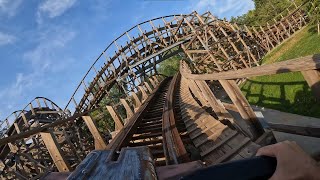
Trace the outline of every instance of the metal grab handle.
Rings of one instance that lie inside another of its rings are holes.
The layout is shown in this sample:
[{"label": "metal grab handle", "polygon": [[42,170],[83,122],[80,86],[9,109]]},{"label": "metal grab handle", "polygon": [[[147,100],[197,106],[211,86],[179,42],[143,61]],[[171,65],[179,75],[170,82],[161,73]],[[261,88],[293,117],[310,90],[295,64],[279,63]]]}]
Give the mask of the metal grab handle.
[{"label": "metal grab handle", "polygon": [[220,164],[205,168],[181,178],[184,180],[198,179],[202,180],[221,179],[244,180],[263,179],[267,179],[271,177],[275,171],[277,163],[276,158],[273,157],[261,156],[256,157],[225,163]]}]

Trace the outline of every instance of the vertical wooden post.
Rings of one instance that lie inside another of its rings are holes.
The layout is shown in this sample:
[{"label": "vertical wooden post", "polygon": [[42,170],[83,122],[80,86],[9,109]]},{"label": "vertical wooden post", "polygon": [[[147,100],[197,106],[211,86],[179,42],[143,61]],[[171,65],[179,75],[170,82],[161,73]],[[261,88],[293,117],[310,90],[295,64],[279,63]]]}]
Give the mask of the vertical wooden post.
[{"label": "vertical wooden post", "polygon": [[132,92],[132,97],[134,98],[135,104],[135,108],[139,108],[141,106],[141,102],[136,93],[134,92]]},{"label": "vertical wooden post", "polygon": [[128,119],[129,119],[133,116],[133,112],[125,99],[120,99],[121,102],[126,110],[127,118]]},{"label": "vertical wooden post", "polygon": [[71,168],[70,167],[70,166],[66,160],[57,141],[52,132],[52,131],[49,130],[49,132],[41,132],[40,134],[43,141],[53,160],[53,161],[57,168],[59,172],[69,172]]},{"label": "vertical wooden post", "polygon": [[220,83],[234,104],[237,108],[242,118],[250,125],[251,125],[250,131],[252,132],[253,136],[252,138],[255,139],[259,137],[259,136],[263,134],[264,130],[250,105],[246,99],[243,95],[240,89],[234,80],[219,80]]},{"label": "vertical wooden post", "polygon": [[17,134],[20,134],[21,131],[17,123],[15,121],[13,124],[15,128],[15,129],[17,132]]},{"label": "vertical wooden post", "polygon": [[145,90],[142,86],[138,86],[138,87],[140,90],[142,94],[142,99],[143,101],[147,99],[148,97],[148,96]]},{"label": "vertical wooden post", "polygon": [[153,87],[153,89],[156,88],[156,85],[153,79],[151,78],[149,78],[149,80]]},{"label": "vertical wooden post", "polygon": [[198,85],[201,90],[203,95],[205,96],[208,101],[209,104],[212,108],[219,118],[220,120],[224,119],[228,119],[233,122],[233,118],[232,117],[229,113],[224,107],[222,103],[218,100],[212,92],[211,90],[205,81],[201,81],[197,80],[199,81],[195,81],[197,85]]},{"label": "vertical wooden post", "polygon": [[201,81],[197,80],[198,81],[194,81],[197,83],[203,94],[206,98],[207,99],[209,104],[212,108],[220,120],[226,119],[230,121],[231,123],[245,134],[249,136],[249,137],[252,136],[252,135],[249,128],[249,133],[247,127],[240,126],[242,125],[233,118],[233,117],[227,110],[221,101],[216,98],[216,97],[208,85],[205,81]]},{"label": "vertical wooden post", "polygon": [[21,112],[21,115],[23,120],[26,127],[29,127],[29,124],[25,115],[24,112]]},{"label": "vertical wooden post", "polygon": [[160,83],[157,77],[158,76],[154,76],[152,77],[155,82],[156,86],[157,85]]},{"label": "vertical wooden post", "polygon": [[317,99],[318,102],[320,102],[320,74],[319,70],[309,70],[305,71],[301,71],[302,74],[310,87],[314,94]]},{"label": "vertical wooden post", "polygon": [[122,129],[123,127],[123,123],[119,116],[112,106],[106,106],[106,107],[113,119],[115,123],[115,130],[117,131]]},{"label": "vertical wooden post", "polygon": [[150,86],[147,82],[144,82],[145,85],[150,94],[152,93],[152,90]]},{"label": "vertical wooden post", "polygon": [[108,147],[107,146],[104,141],[94,122],[90,116],[82,116],[82,117],[86,124],[94,139],[95,149],[96,150],[104,150]]}]

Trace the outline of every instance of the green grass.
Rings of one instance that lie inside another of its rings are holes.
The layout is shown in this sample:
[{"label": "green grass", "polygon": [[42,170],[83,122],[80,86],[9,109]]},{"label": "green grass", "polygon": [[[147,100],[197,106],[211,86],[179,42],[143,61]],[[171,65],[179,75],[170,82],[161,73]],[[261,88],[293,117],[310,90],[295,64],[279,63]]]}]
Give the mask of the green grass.
[{"label": "green grass", "polygon": [[[292,113],[320,118],[320,103],[317,103],[309,87],[300,72],[296,72],[294,73],[289,73],[267,76],[256,77],[247,80],[241,87],[241,89],[251,105],[253,104],[264,107]],[[314,27],[307,27],[298,32],[290,39],[265,56],[263,60],[263,64],[267,64],[305,56],[320,53],[320,37],[314,31]]]}]

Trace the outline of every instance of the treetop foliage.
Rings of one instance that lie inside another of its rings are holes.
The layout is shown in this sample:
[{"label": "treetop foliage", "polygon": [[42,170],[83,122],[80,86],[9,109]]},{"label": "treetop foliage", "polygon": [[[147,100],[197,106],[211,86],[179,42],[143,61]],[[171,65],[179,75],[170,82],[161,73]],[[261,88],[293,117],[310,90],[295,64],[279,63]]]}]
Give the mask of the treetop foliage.
[{"label": "treetop foliage", "polygon": [[311,23],[314,24],[319,23],[320,19],[320,0],[310,0],[310,2],[307,7],[307,10],[310,16]]},{"label": "treetop foliage", "polygon": [[[293,6],[293,2],[294,2],[298,5],[302,4],[304,0],[253,0],[253,1],[255,5],[255,9],[251,10],[247,13],[237,17],[232,17],[230,22],[234,22],[239,24],[243,24],[255,26],[260,25],[264,25],[269,22],[270,23],[274,23],[273,19],[278,17],[282,12],[286,11],[286,10],[290,5]],[[314,1],[318,1],[320,0],[316,0]]]},{"label": "treetop foliage", "polygon": [[178,56],[173,56],[164,61],[160,63],[159,64],[158,72],[161,74],[168,76],[172,76],[179,71],[180,59],[182,59]]}]

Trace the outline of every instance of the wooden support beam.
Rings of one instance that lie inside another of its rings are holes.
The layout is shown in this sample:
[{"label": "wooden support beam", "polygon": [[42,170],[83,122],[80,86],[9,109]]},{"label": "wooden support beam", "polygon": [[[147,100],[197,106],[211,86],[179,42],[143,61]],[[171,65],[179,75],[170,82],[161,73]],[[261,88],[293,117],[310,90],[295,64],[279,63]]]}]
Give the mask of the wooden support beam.
[{"label": "wooden support beam", "polygon": [[82,116],[82,118],[85,122],[94,139],[95,149],[96,150],[105,150],[107,146],[102,137],[95,124],[95,123],[90,116]]},{"label": "wooden support beam", "polygon": [[126,100],[124,99],[120,99],[120,101],[123,105],[126,110],[127,118],[128,119],[129,119],[133,116],[133,112],[130,107]]},{"label": "wooden support beam", "polygon": [[320,54],[314,54],[316,55],[303,57],[285,61],[275,63],[261,66],[257,67],[243,69],[235,71],[230,71],[217,73],[205,74],[192,74],[183,69],[182,68],[181,73],[185,78],[197,80],[212,80],[233,79],[246,78],[258,76],[277,74],[284,73],[302,71],[311,70],[320,68]]},{"label": "wooden support beam", "polygon": [[134,92],[132,92],[132,96],[135,102],[135,108],[139,108],[141,106],[141,102],[136,93]]},{"label": "wooden support beam", "polygon": [[20,134],[21,131],[17,123],[15,121],[13,124],[15,128],[15,129],[17,132],[17,134]]},{"label": "wooden support beam", "polygon": [[106,106],[106,107],[113,119],[115,123],[115,130],[117,131],[122,129],[123,127],[123,123],[120,117],[117,113],[112,106]]},{"label": "wooden support beam", "polygon": [[46,147],[49,152],[51,157],[59,172],[68,172],[72,169],[71,168],[63,154],[62,150],[57,141],[54,134],[53,134],[51,130],[48,131],[50,132],[40,132],[40,135]]},{"label": "wooden support beam", "polygon": [[319,70],[309,70],[305,71],[301,71],[301,72],[311,89],[313,93],[317,99],[318,102],[320,102],[320,74]]},{"label": "wooden support beam", "polygon": [[147,82],[144,82],[145,86],[149,92],[150,95],[152,92],[152,90],[150,86]]},{"label": "wooden support beam", "polygon": [[246,127],[241,126],[241,124],[234,119],[232,115],[228,112],[221,101],[217,99],[213,93],[210,88],[205,81],[195,81],[198,85],[201,90],[203,95],[205,96],[208,101],[209,104],[212,108],[220,120],[228,119],[237,129],[241,131],[245,134],[249,136],[250,136],[250,134],[246,129]]},{"label": "wooden support beam", "polygon": [[250,125],[250,129],[249,130],[252,134],[252,139],[255,139],[262,135],[264,131],[263,128],[260,123],[253,110],[238,86],[235,82],[234,80],[219,80],[220,83],[234,104],[237,108],[241,116],[246,122],[246,123]]},{"label": "wooden support beam", "polygon": [[32,115],[35,115],[36,114],[34,109],[32,103],[29,104],[30,108],[30,109],[32,113]]},{"label": "wooden support beam", "polygon": [[208,102],[204,97],[201,91],[197,85],[194,80],[190,80],[187,82],[189,82],[188,84],[190,89],[197,99],[201,102],[202,106],[204,106],[208,105]]},{"label": "wooden support beam", "polygon": [[26,127],[29,127],[29,124],[25,115],[24,112],[21,112],[21,115],[23,120]]},{"label": "wooden support beam", "polygon": [[142,94],[142,101],[146,100],[148,97],[148,96],[144,88],[142,87],[144,86],[138,86],[138,87]]},{"label": "wooden support beam", "polygon": [[156,88],[156,85],[153,79],[151,78],[149,78],[149,80],[153,87],[153,89]]},{"label": "wooden support beam", "polygon": [[201,90],[203,95],[205,96],[208,101],[208,102],[212,108],[219,118],[220,120],[227,119],[231,120],[231,122],[233,122],[233,118],[229,113],[224,107],[222,103],[218,100],[212,92],[211,90],[205,81],[195,81],[197,85],[198,85]]}]

